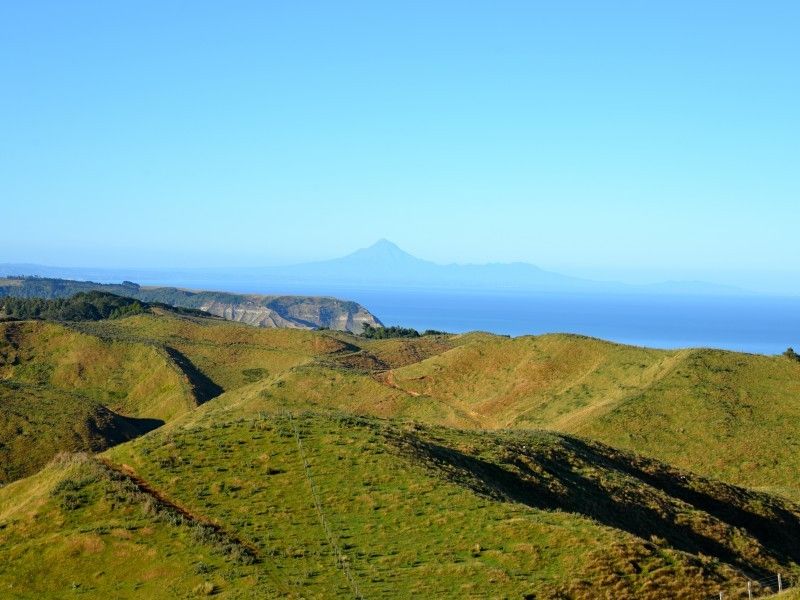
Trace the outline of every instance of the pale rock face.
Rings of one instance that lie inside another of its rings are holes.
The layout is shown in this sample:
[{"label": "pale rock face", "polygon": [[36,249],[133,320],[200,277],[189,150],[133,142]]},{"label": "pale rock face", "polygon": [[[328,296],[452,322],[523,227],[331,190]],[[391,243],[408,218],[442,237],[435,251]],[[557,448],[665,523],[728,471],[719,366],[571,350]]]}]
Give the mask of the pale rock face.
[{"label": "pale rock face", "polygon": [[292,328],[313,329],[322,327],[337,330],[361,333],[365,324],[379,327],[382,323],[364,307],[355,302],[329,297],[305,296],[273,296],[212,291],[196,291],[170,287],[142,287],[135,283],[111,284],[55,279],[0,279],[0,296],[56,298],[68,297],[78,292],[101,291],[134,298],[146,302],[161,303],[177,307],[202,310],[225,319],[265,328]]},{"label": "pale rock face", "polygon": [[214,301],[203,303],[200,309],[228,320],[244,323],[260,327],[280,327],[297,328],[302,326],[297,323],[286,320],[273,310],[266,307],[231,304]]},{"label": "pale rock face", "polygon": [[338,300],[334,298],[246,296],[240,301],[225,302],[217,300],[207,300],[199,308],[212,314],[230,320],[260,327],[278,327],[311,329],[322,327],[336,330],[360,333],[365,323],[377,327],[381,325],[380,321],[364,308],[356,303]]}]

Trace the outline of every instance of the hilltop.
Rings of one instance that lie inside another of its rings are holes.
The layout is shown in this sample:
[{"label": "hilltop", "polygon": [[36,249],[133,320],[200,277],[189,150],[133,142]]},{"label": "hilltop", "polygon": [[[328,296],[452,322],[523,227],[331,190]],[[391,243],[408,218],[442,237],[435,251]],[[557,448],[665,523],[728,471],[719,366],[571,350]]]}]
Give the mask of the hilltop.
[{"label": "hilltop", "polygon": [[100,450],[142,434],[162,424],[168,419],[189,410],[205,399],[202,392],[193,386],[192,374],[168,348],[122,340],[105,340],[78,332],[64,325],[46,322],[10,322],[0,324],[0,484],[35,472],[60,451]]},{"label": "hilltop", "polygon": [[168,287],[143,287],[129,281],[118,284],[111,284],[37,277],[11,277],[0,280],[0,296],[52,299],[66,298],[81,292],[99,291],[137,299],[144,302],[165,304],[175,307],[201,310],[226,319],[262,327],[291,327],[309,329],[322,327],[330,329],[360,332],[364,325],[380,326],[381,322],[362,306],[354,302],[327,297],[293,296],[271,296],[209,291],[194,291]]},{"label": "hilltop", "polygon": [[[408,364],[382,360],[379,346],[365,346],[346,361],[359,364],[380,385],[404,396],[396,412],[454,427],[482,429],[521,429],[542,428],[587,436],[736,484],[762,488],[800,498],[800,363],[784,356],[766,356],[705,349],[667,351],[627,346],[581,336],[555,334],[514,338],[482,334],[443,337],[443,347]],[[333,394],[318,402],[339,403],[344,407],[355,406],[352,396]],[[414,342],[392,341],[399,351],[413,352]],[[357,405],[375,414],[384,414],[380,404]],[[309,378],[335,378],[339,375],[314,373]],[[315,398],[312,389],[303,398]]]},{"label": "hilltop", "polygon": [[[633,347],[572,335],[530,336],[512,339],[488,334],[432,335],[410,338],[373,339],[332,331],[317,332],[285,329],[259,329],[192,316],[165,313],[136,315],[122,319],[68,324],[64,330],[109,343],[122,342],[162,348],[185,371],[192,372],[205,389],[238,392],[226,409],[257,406],[263,397],[273,397],[297,409],[332,408],[378,417],[412,419],[422,422],[468,429],[545,429],[586,436],[734,484],[776,492],[800,500],[800,403],[800,362],[783,356],[771,357],[713,350],[667,351]],[[25,368],[32,370],[50,369],[36,364]],[[6,350],[6,356],[17,357],[17,351]],[[35,335],[30,346],[40,345]]]}]

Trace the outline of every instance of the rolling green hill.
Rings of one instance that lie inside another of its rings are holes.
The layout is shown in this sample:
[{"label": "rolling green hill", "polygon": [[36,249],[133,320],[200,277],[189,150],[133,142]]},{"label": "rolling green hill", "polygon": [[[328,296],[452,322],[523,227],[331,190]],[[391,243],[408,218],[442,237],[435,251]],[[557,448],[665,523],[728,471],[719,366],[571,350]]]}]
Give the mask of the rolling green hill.
[{"label": "rolling green hill", "polygon": [[190,410],[227,389],[243,385],[312,361],[319,355],[341,351],[344,343],[306,331],[262,329],[147,306],[149,312],[109,321],[65,323],[30,321],[0,323],[0,474],[0,483],[32,473],[60,451],[99,450],[136,436]]},{"label": "rolling green hill", "polygon": [[362,597],[702,598],[743,589],[746,582],[782,572],[787,582],[798,576],[800,525],[798,456],[800,363],[791,359],[706,350],[662,351],[629,347],[578,336],[554,335],[511,339],[482,333],[375,339],[340,332],[259,328],[157,308],[121,318],[67,323],[24,321],[0,324],[0,483],[18,480],[0,487],[0,597],[95,597]]},{"label": "rolling green hill", "polygon": [[0,479],[0,483],[34,472],[60,451],[99,450],[141,434],[196,406],[199,400],[186,373],[159,347],[120,341],[108,341],[74,331],[59,323],[29,322],[0,323]]},{"label": "rolling green hill", "polygon": [[[73,588],[91,596],[112,592],[119,598],[147,592],[150,598],[184,595],[203,584],[227,597],[547,597],[595,598],[599,588],[612,598],[701,598],[720,589],[743,587],[746,578],[793,568],[799,551],[793,542],[800,530],[800,508],[785,501],[693,476],[662,464],[574,438],[537,432],[477,433],[317,412],[292,415],[276,405],[275,411],[224,420],[208,418],[156,432],[106,453],[103,463],[90,458],[57,461],[43,473],[0,489],[0,539],[10,551],[0,567],[0,589],[35,589],[42,595],[57,595]],[[56,567],[44,578],[41,563],[32,559],[39,540],[50,539],[47,554]],[[136,560],[117,571],[115,560],[122,552]]]},{"label": "rolling green hill", "polygon": [[619,345],[580,336],[550,335],[512,339],[484,334],[470,334],[459,336],[434,336],[409,340],[367,340],[341,335],[336,339],[348,347],[242,389],[235,403],[254,407],[262,397],[276,398],[295,407],[323,406],[384,417],[399,417],[462,428],[493,429],[546,429],[588,436],[617,447],[629,449],[702,474],[800,500],[800,364],[783,356],[770,357],[712,350],[663,351]]},{"label": "rolling green hill", "polygon": [[800,363],[781,356],[770,357],[713,350],[661,351],[624,346],[578,336],[552,335],[512,339],[485,337],[423,361],[381,375],[399,389],[446,404],[468,415],[471,420],[452,424],[488,428],[525,428],[540,427],[585,435],[619,447],[631,449],[692,470],[738,484],[772,490],[800,499]]}]

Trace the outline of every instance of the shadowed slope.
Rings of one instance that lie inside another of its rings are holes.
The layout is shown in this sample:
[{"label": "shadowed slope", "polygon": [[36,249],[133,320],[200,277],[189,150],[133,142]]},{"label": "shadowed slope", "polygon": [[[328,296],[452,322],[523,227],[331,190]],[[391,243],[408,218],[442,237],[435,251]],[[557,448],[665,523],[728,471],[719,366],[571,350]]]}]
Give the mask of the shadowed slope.
[{"label": "shadowed slope", "polygon": [[54,390],[48,387],[0,381],[0,484],[34,473],[59,452],[84,450],[99,451],[142,435],[163,424],[163,420],[158,419],[125,417],[108,409],[98,402],[80,394]]},{"label": "shadowed slope", "polygon": [[107,341],[77,332],[58,324],[42,322],[15,322],[0,325],[0,483],[33,473],[59,451],[100,450],[140,435],[195,407],[197,402],[189,379],[164,351],[154,346],[120,341]]},{"label": "shadowed slope", "polygon": [[190,360],[180,352],[174,348],[165,345],[164,350],[178,368],[184,373],[188,380],[197,404],[202,404],[222,393],[223,389],[209,378],[192,364]]},{"label": "shadowed slope", "polygon": [[[425,597],[518,596],[532,593],[547,597],[595,598],[598,584],[615,598],[701,598],[721,586],[741,585],[747,576],[795,569],[796,553],[790,542],[800,530],[800,509],[791,503],[698,477],[597,444],[542,432],[484,433],[407,425],[339,415],[307,414],[288,416],[280,404],[263,404],[258,417],[204,411],[109,453],[110,460],[128,465],[157,488],[168,490],[180,503],[240,533],[261,549],[270,548],[281,572],[292,581],[312,563],[327,566],[302,585],[307,593],[349,588],[319,520],[307,476],[319,496],[321,510],[365,597],[389,597],[414,593]],[[295,440],[295,430],[302,440],[302,455]],[[225,402],[226,394],[209,404]]]},{"label": "shadowed slope", "polygon": [[[628,531],[644,539],[661,538],[669,545],[690,553],[712,556],[759,576],[771,574],[780,562],[785,566],[800,563],[800,546],[795,542],[800,534],[800,507],[770,496],[695,476],[655,461],[575,438],[531,432],[478,437],[461,432],[443,431],[441,436],[450,443],[446,447],[432,435],[399,437],[397,443],[423,464],[441,469],[450,479],[489,497],[522,503],[535,508],[575,512],[616,528]],[[453,449],[453,439],[465,450]]]},{"label": "shadowed slope", "polygon": [[311,331],[287,329],[264,329],[212,319],[184,317],[163,313],[154,315],[141,315],[125,319],[98,323],[83,323],[78,326],[82,331],[111,340],[121,339],[169,347],[179,352],[197,368],[202,374],[224,390],[229,390],[250,382],[255,375],[253,370],[262,370],[262,376],[283,372],[295,366],[310,363],[318,357],[340,352],[347,348],[347,344],[333,337]]},{"label": "shadowed slope", "polygon": [[175,348],[218,390],[243,390],[236,403],[262,394],[293,406],[319,405],[386,417],[401,417],[465,428],[544,428],[586,435],[618,447],[628,448],[731,483],[763,488],[800,499],[800,363],[788,359],[709,350],[664,351],[626,346],[580,336],[550,335],[510,339],[481,333],[411,339],[369,340],[341,333],[256,329],[229,323],[169,315],[143,315],[121,320],[81,325],[81,329],[112,339],[127,339]]},{"label": "shadowed slope", "polygon": [[447,404],[471,417],[456,425],[490,428],[521,428],[540,427],[586,435],[619,447],[628,448],[709,475],[742,485],[761,487],[800,499],[800,363],[781,357],[770,357],[713,350],[662,351],[618,345],[579,336],[551,335],[511,339],[485,336],[425,360],[381,375],[384,381],[411,394]]}]

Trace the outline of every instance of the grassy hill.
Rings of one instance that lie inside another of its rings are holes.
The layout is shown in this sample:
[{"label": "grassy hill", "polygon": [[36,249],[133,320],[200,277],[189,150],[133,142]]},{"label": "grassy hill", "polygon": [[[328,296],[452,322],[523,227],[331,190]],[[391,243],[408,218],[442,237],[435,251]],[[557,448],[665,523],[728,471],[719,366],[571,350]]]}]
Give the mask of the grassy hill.
[{"label": "grassy hill", "polygon": [[[743,589],[746,582],[780,573],[796,578],[800,554],[800,470],[798,466],[800,363],[789,359],[706,350],[663,351],[629,347],[578,336],[554,335],[511,339],[482,333],[373,340],[340,332],[258,328],[157,308],[122,318],[64,324],[35,321],[0,323],[0,483],[28,476],[0,488],[0,596],[181,597],[206,594],[224,597],[475,597],[598,598],[700,598]],[[63,455],[38,472],[53,457],[64,451],[105,451],[102,455]]]},{"label": "grassy hill", "polygon": [[[0,540],[9,551],[0,568],[0,590],[36,589],[43,595],[57,595],[75,587],[92,597],[113,591],[119,598],[147,592],[149,597],[185,595],[204,583],[226,597],[544,597],[596,598],[599,588],[610,598],[702,598],[721,589],[743,587],[746,578],[792,568],[799,557],[794,541],[800,530],[800,508],[785,501],[697,477],[667,466],[575,438],[539,432],[478,433],[318,412],[291,415],[277,405],[250,416],[220,420],[218,414],[160,430],[109,451],[101,462],[90,458],[57,461],[41,474],[0,489]],[[56,561],[56,570],[41,578],[45,566],[32,559],[43,539],[50,539],[47,555]],[[136,559],[117,572],[114,560],[121,552]],[[224,403],[223,395],[208,404]]]},{"label": "grassy hill", "polygon": [[644,454],[711,477],[800,499],[800,363],[781,356],[770,357],[712,350],[665,351],[626,346],[578,336],[550,335],[512,339],[484,334],[469,334],[460,336],[434,336],[416,339],[368,340],[340,335],[336,339],[347,346],[249,386],[237,395],[236,403],[253,407],[264,397],[276,398],[295,407],[323,406],[384,417],[399,417],[462,428],[493,429],[547,429],[581,435]]},{"label": "grassy hill", "polygon": [[30,321],[0,323],[0,469],[0,483],[33,473],[59,451],[100,450],[152,429],[229,389],[251,383],[313,361],[318,356],[340,351],[346,346],[337,340],[305,331],[262,329],[150,307],[150,312],[108,321],[65,323]]},{"label": "grassy hill", "polygon": [[663,351],[626,346],[578,336],[550,335],[510,339],[486,334],[438,335],[407,339],[367,339],[341,333],[254,328],[155,310],[159,314],[143,314],[116,320],[73,324],[70,330],[107,343],[129,343],[161,349],[188,374],[198,396],[206,399],[227,390],[243,389],[235,404],[258,403],[261,396],[278,398],[297,407],[322,406],[385,417],[401,417],[450,426],[487,429],[521,429],[542,428],[588,436],[620,448],[627,448],[711,477],[800,498],[800,363],[781,356],[771,357],[710,350]]},{"label": "grassy hill", "polygon": [[232,389],[313,361],[317,357],[339,353],[347,349],[347,344],[335,338],[310,331],[289,329],[266,329],[202,318],[177,318],[167,312],[155,315],[139,315],[119,320],[76,324],[75,328],[88,334],[108,340],[127,340],[144,344],[167,347],[178,352],[202,374],[222,389]]},{"label": "grassy hill", "polygon": [[20,384],[15,382],[0,381],[0,484],[33,474],[59,452],[80,450],[101,451],[113,445],[142,435],[164,423],[161,419],[127,417],[108,409],[102,403],[83,394],[41,386]]},{"label": "grassy hill", "polygon": [[738,484],[770,489],[800,499],[800,363],[781,356],[770,357],[713,350],[660,351],[619,345],[578,336],[552,335],[512,339],[485,337],[423,361],[381,375],[405,391],[441,402],[470,416],[470,420],[452,424],[488,428],[524,428],[539,427],[586,435],[619,447],[628,448],[692,470]]},{"label": "grassy hill", "polygon": [[61,450],[98,450],[136,436],[196,406],[199,400],[187,375],[163,349],[151,345],[106,340],[80,333],[60,324],[28,321],[0,323],[0,463],[0,483],[34,472]]},{"label": "grassy hill", "polygon": [[210,574],[225,581],[258,576],[246,549],[235,537],[206,530],[207,524],[182,514],[179,508],[164,502],[144,491],[132,479],[121,476],[96,459],[79,454],[60,456],[38,474],[0,488],[0,596],[11,599],[83,597],[98,598],[170,598],[210,595],[219,590],[210,583]]}]

